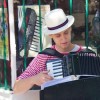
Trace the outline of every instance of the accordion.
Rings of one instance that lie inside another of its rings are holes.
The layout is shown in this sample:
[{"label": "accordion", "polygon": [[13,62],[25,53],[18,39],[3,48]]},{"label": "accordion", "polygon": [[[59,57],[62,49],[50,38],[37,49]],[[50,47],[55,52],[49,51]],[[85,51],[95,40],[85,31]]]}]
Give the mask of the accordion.
[{"label": "accordion", "polygon": [[95,53],[88,52],[84,52],[76,53],[72,52],[74,53],[71,53],[67,55],[63,56],[63,58],[58,58],[50,60],[48,60],[46,64],[47,70],[50,70],[49,74],[55,79],[57,79],[65,77],[71,75],[95,75],[99,76],[100,74],[100,56],[95,54]]}]

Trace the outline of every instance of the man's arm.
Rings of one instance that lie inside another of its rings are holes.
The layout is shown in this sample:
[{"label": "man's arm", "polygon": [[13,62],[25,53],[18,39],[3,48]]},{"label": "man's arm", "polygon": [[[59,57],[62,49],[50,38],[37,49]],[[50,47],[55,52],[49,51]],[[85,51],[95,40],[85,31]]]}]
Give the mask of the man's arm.
[{"label": "man's arm", "polygon": [[45,71],[41,72],[38,74],[34,76],[24,79],[22,79],[16,80],[13,90],[14,92],[14,94],[24,93],[29,90],[29,89],[35,85],[41,86],[42,84],[48,81],[54,79],[52,77],[48,75],[48,72],[50,71]]}]

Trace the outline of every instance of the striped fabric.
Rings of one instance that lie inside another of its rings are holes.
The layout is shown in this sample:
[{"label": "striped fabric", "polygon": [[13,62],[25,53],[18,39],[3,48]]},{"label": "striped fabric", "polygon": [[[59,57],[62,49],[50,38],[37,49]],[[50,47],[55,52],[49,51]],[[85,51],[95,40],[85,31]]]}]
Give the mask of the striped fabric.
[{"label": "striped fabric", "polygon": [[[42,71],[46,70],[46,61],[57,58],[58,57],[41,54],[38,54],[31,62],[24,72],[17,78],[20,79],[24,79],[35,75],[41,72]],[[78,51],[82,50],[81,46],[75,45],[75,47],[71,52],[75,51],[73,52],[80,52]],[[55,46],[50,47],[53,48],[55,49]],[[66,54],[68,54],[67,52]],[[64,54],[65,54],[65,53],[64,52]]]}]

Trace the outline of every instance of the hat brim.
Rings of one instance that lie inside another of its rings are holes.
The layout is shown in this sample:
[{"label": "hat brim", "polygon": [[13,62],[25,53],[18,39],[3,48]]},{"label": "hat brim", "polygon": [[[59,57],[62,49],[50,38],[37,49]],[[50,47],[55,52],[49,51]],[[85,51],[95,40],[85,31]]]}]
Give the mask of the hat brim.
[{"label": "hat brim", "polygon": [[63,31],[67,29],[71,26],[73,25],[71,24],[73,24],[75,19],[74,18],[74,17],[70,15],[65,17],[67,18],[65,19],[68,19],[68,23],[63,26],[60,28],[53,30],[48,30],[47,26],[44,26],[43,29],[43,33],[47,35],[54,34],[56,34]]}]

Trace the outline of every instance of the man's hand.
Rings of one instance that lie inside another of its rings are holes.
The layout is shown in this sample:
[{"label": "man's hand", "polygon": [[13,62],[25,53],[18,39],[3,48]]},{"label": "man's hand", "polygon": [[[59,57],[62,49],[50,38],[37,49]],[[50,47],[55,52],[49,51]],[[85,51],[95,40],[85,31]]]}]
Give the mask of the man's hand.
[{"label": "man's hand", "polygon": [[35,76],[34,75],[35,80],[34,78],[35,81],[35,84],[39,86],[40,86],[44,83],[50,80],[54,80],[52,79],[54,78],[48,75],[49,71],[44,71],[42,72],[41,72]]}]

